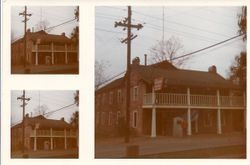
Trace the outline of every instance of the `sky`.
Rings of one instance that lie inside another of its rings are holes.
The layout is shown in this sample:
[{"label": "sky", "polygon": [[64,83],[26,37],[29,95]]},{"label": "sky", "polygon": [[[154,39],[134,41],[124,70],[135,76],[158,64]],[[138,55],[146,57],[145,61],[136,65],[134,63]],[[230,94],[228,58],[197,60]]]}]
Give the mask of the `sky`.
[{"label": "sky", "polygon": [[[32,113],[33,117],[37,115],[37,113],[35,113],[34,109],[45,104],[48,108],[46,112],[46,113],[52,111],[59,109],[63,107],[74,103],[74,96],[75,90],[44,90],[40,91],[36,90],[29,90],[25,91],[25,98],[30,98],[30,101],[26,101],[27,103],[26,107],[25,114],[29,114],[30,117]],[[19,90],[15,90],[11,91],[11,125],[14,125],[21,122],[22,120],[22,111],[23,113],[22,107],[19,106],[23,104],[21,100],[17,100],[17,97],[21,97],[23,95],[23,91]],[[78,107],[75,105],[73,105],[58,111],[47,116],[44,116],[50,119],[58,119],[58,120],[64,117],[65,121],[69,122],[72,115],[75,111],[78,111]]]},{"label": "sky", "polygon": [[[30,17],[28,17],[27,25],[27,29],[31,29],[32,31],[33,26],[35,31],[36,31],[37,23],[41,21],[45,21],[48,22],[48,27],[50,27],[61,24],[62,23],[75,18],[74,11],[76,7],[77,6],[55,6],[51,7],[43,6],[27,6],[27,13],[33,15]],[[20,12],[21,14],[24,10],[24,6],[13,6],[11,9],[11,31],[14,37],[12,38],[17,39],[23,36],[24,32],[24,22],[23,24],[24,17],[19,15]],[[60,34],[64,32],[65,32],[68,37],[69,37],[74,27],[75,28],[77,24],[78,26],[78,22],[75,20],[71,22],[57,27],[52,29],[49,33],[54,34]]]},{"label": "sky", "polygon": [[[137,56],[140,58],[141,64],[144,64],[144,54],[148,54],[148,64],[153,63],[150,59],[151,54],[150,50],[157,42],[162,40],[163,36],[165,40],[166,40],[173,36],[178,38],[182,43],[184,47],[184,53],[176,55],[178,56],[195,51],[214,44],[232,37],[238,35],[238,27],[237,23],[238,19],[237,15],[241,12],[241,7],[237,6],[229,6],[225,7],[221,6],[200,6],[196,7],[188,6],[189,7],[182,6],[164,7],[164,31],[163,28],[163,6],[154,6],[150,7],[146,6],[142,7],[138,6],[132,6],[132,24],[136,24],[141,23],[144,27],[138,31],[133,28],[132,33],[139,36],[132,41],[131,52],[131,60]],[[126,56],[127,51],[126,44],[122,44],[120,41],[126,37],[126,29],[124,32],[122,27],[115,28],[114,25],[115,21],[120,21],[127,17],[127,6],[100,6],[95,8],[95,60],[107,62],[106,77],[112,77],[126,70]],[[240,37],[221,45],[196,54],[190,57],[189,59],[182,68],[194,70],[207,71],[210,66],[215,65],[217,68],[217,72],[225,78],[228,77],[229,68],[233,62],[235,57],[242,51],[246,50],[246,43],[242,42],[242,37]]]}]

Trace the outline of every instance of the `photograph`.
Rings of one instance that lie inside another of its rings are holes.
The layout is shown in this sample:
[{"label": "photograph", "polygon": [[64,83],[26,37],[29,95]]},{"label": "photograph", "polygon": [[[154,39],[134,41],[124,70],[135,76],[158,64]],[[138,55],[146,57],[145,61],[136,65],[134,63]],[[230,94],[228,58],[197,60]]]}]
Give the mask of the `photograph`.
[{"label": "photograph", "polygon": [[11,90],[11,158],[68,158],[77,159],[79,151],[79,91],[77,90]]},{"label": "photograph", "polygon": [[79,74],[79,6],[12,6],[11,9],[11,74]]},{"label": "photograph", "polygon": [[188,158],[219,159],[223,158],[232,159],[246,159],[246,126],[246,95],[246,57],[247,51],[246,6],[135,6],[95,6],[95,158],[124,158],[158,158],[175,159]]}]

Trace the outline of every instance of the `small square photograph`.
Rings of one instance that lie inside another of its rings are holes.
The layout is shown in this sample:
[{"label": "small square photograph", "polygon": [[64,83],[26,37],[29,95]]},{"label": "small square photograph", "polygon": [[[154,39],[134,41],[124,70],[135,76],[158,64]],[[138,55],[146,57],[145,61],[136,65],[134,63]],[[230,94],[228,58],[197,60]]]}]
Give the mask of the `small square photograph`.
[{"label": "small square photograph", "polygon": [[71,158],[75,159],[78,158],[79,149],[79,91],[63,90],[62,91],[56,90],[13,90],[11,93],[11,158]]},{"label": "small square photograph", "polygon": [[246,61],[247,49],[246,16],[247,6],[96,6],[95,11],[95,158],[208,158],[229,158],[246,159],[247,152],[246,145],[247,115],[246,92],[247,68]]},{"label": "small square photograph", "polygon": [[79,74],[79,6],[12,6],[11,9],[11,74]]}]

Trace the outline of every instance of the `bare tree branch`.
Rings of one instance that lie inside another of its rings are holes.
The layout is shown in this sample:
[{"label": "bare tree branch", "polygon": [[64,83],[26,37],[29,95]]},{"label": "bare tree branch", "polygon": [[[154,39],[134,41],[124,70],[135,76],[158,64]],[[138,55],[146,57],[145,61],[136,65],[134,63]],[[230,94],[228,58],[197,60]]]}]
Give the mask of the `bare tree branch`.
[{"label": "bare tree branch", "polygon": [[185,63],[190,57],[186,57],[175,60],[172,60],[176,57],[184,53],[184,47],[181,41],[181,40],[176,37],[172,36],[172,37],[165,41],[158,41],[158,43],[150,49],[151,55],[151,59],[154,63],[163,61],[167,60],[168,61],[174,65],[180,67],[184,65]]}]

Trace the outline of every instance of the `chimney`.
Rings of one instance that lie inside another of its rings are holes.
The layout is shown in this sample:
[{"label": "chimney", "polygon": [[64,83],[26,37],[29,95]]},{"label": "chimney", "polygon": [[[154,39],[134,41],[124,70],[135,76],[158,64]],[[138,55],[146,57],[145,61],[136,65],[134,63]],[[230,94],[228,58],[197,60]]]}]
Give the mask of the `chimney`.
[{"label": "chimney", "polygon": [[208,72],[213,73],[217,74],[215,73],[217,73],[217,69],[215,65],[213,65],[208,68]]},{"label": "chimney", "polygon": [[147,66],[147,54],[144,54],[144,56],[145,58],[144,57],[145,66]]},{"label": "chimney", "polygon": [[63,36],[65,36],[65,32],[64,32],[60,34]]},{"label": "chimney", "polygon": [[63,118],[62,116],[61,121],[64,121],[64,117]]},{"label": "chimney", "polygon": [[34,27],[32,27],[32,33],[34,33]]},{"label": "chimney", "polygon": [[132,65],[139,66],[140,65],[140,61],[139,57],[135,57],[132,61]]}]

